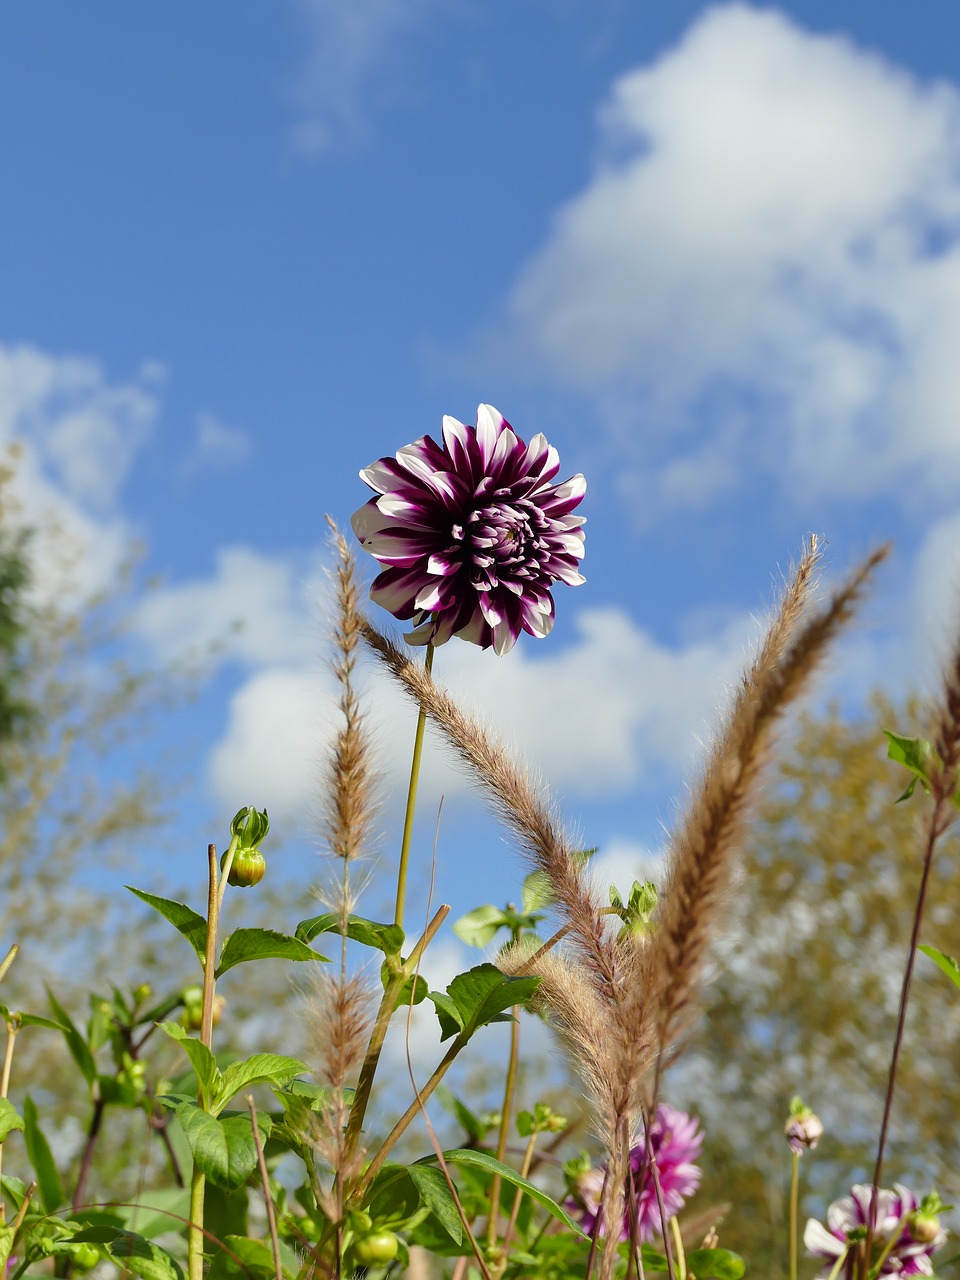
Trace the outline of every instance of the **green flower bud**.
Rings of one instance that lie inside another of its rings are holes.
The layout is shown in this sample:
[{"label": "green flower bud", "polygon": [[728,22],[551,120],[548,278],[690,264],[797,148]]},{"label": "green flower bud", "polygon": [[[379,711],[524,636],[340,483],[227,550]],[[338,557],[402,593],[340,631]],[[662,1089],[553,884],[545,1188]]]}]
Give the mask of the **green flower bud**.
[{"label": "green flower bud", "polygon": [[355,1241],[353,1248],[354,1259],[362,1266],[385,1266],[395,1259],[399,1250],[399,1240],[394,1232],[386,1230],[374,1232]]},{"label": "green flower bud", "polygon": [[919,1243],[928,1244],[933,1242],[940,1235],[941,1229],[939,1219],[936,1214],[924,1213],[918,1210],[911,1214],[908,1220],[908,1227],[913,1238]]},{"label": "green flower bud", "polygon": [[[264,875],[266,867],[264,856],[255,848],[245,848],[241,846],[236,853],[227,878],[229,884],[238,887],[252,887],[261,881]],[[225,866],[227,855],[225,853],[221,861],[221,872]]]}]

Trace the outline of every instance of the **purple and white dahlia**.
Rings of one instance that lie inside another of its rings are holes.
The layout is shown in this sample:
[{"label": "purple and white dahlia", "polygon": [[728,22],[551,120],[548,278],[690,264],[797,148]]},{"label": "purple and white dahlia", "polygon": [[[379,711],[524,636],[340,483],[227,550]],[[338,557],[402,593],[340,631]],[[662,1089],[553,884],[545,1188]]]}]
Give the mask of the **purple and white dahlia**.
[{"label": "purple and white dahlia", "polygon": [[352,515],[352,528],[364,547],[384,566],[372,585],[371,598],[401,620],[413,619],[415,629],[405,637],[411,643],[440,645],[455,635],[502,654],[512,648],[522,631],[541,638],[550,632],[554,621],[554,601],[549,587],[557,580],[575,586],[585,581],[577,567],[584,554],[583,517],[571,514],[583,498],[587,484],[580,473],[560,484],[551,483],[559,469],[559,455],[540,433],[525,444],[496,408],[480,405],[475,428],[448,416],[443,418],[441,443],[427,436],[360,471],[360,476],[377,495]]},{"label": "purple and white dahlia", "polygon": [[[871,1265],[883,1254],[879,1275],[933,1275],[930,1255],[946,1241],[946,1231],[940,1227],[935,1215],[924,1212],[927,1201],[920,1205],[911,1191],[901,1184],[895,1184],[894,1190],[879,1189]],[[863,1239],[870,1212],[872,1188],[869,1184],[857,1184],[851,1190],[851,1194],[832,1203],[827,1211],[827,1227],[814,1219],[808,1219],[804,1233],[804,1244],[808,1251],[827,1260],[823,1276],[833,1274],[839,1259],[846,1257],[837,1274],[846,1277],[854,1275],[857,1255],[857,1242]]]},{"label": "purple and white dahlia", "polygon": [[[650,1127],[650,1144],[655,1158],[667,1220],[676,1215],[700,1184],[701,1172],[694,1162],[700,1153],[704,1138],[697,1119],[661,1103]],[[630,1181],[633,1185],[633,1198],[637,1215],[639,1240],[648,1241],[662,1233],[661,1215],[645,1142],[641,1141],[631,1148],[620,1240],[629,1239],[631,1234]],[[578,1212],[584,1230],[591,1235],[597,1226],[605,1169],[602,1165],[577,1179],[576,1189],[580,1203],[569,1202],[567,1208]]]}]

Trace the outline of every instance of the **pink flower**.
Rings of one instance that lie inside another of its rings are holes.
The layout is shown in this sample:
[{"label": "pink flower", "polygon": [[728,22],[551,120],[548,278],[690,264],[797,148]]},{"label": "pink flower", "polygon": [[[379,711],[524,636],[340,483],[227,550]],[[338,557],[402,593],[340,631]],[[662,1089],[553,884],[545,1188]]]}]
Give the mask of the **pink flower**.
[{"label": "pink flower", "polygon": [[[693,1162],[699,1155],[704,1139],[697,1119],[661,1103],[650,1129],[650,1142],[656,1163],[667,1220],[677,1214],[700,1183],[701,1171]],[[646,1143],[642,1140],[631,1148],[629,1178],[625,1191],[624,1214],[619,1239],[630,1239],[630,1183],[632,1183],[640,1239],[648,1241],[661,1233],[663,1226],[654,1181],[647,1156]],[[604,1174],[604,1166],[581,1176],[576,1185],[581,1204],[569,1203],[567,1207],[579,1211],[584,1230],[590,1235],[597,1225]]]},{"label": "pink flower", "polygon": [[456,635],[503,655],[513,646],[522,630],[539,638],[549,633],[554,623],[554,602],[550,589],[555,580],[576,586],[584,581],[578,569],[584,547],[583,518],[570,514],[583,498],[586,487],[582,474],[559,484],[550,483],[559,470],[559,456],[540,433],[526,445],[493,406],[480,405],[475,428],[445,416],[440,444],[427,436],[359,472],[376,495],[352,516],[352,527],[363,545],[384,567],[373,583],[371,598],[401,620],[413,619],[414,629],[406,638],[411,643],[440,645]]},{"label": "pink flower", "polygon": [[[879,1275],[933,1275],[930,1255],[946,1241],[946,1233],[932,1217],[933,1230],[924,1230],[924,1204],[919,1206],[913,1193],[900,1183],[893,1191],[882,1189],[878,1192],[873,1248],[875,1259],[895,1240],[880,1269]],[[823,1274],[828,1275],[838,1259],[847,1254],[846,1261],[839,1274],[844,1277],[853,1275],[856,1256],[856,1241],[863,1236],[869,1218],[872,1190],[870,1184],[857,1184],[851,1190],[851,1194],[832,1203],[827,1212],[827,1227],[814,1219],[808,1219],[804,1233],[804,1243],[809,1253],[828,1259]]]}]

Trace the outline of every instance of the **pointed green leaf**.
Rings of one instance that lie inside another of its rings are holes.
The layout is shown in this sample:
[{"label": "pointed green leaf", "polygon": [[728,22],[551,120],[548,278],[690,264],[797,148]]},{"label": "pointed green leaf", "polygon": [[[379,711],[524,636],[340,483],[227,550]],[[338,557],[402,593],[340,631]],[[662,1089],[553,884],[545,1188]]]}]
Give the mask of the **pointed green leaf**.
[{"label": "pointed green leaf", "polygon": [[442,1106],[459,1121],[471,1142],[478,1143],[483,1141],[492,1126],[486,1124],[478,1117],[446,1086],[440,1085],[436,1090],[435,1096]]},{"label": "pointed green leaf", "polygon": [[70,1053],[88,1085],[92,1086],[97,1076],[97,1072],[92,1053],[85,1039],[66,1011],[59,1003],[51,991],[47,989],[48,1000],[59,1023]]},{"label": "pointed green leaf", "polygon": [[29,1160],[36,1176],[40,1201],[45,1214],[53,1214],[65,1203],[65,1199],[56,1167],[49,1145],[39,1127],[37,1109],[31,1097],[27,1095],[23,1103],[24,1138]]},{"label": "pointed green leaf", "polygon": [[24,1121],[14,1105],[8,1098],[4,1097],[0,1099],[0,1142],[1,1144],[12,1130],[24,1130]]},{"label": "pointed green leaf", "polygon": [[225,940],[216,974],[218,978],[234,966],[244,962],[272,958],[287,959],[293,961],[327,961],[325,957],[308,946],[300,939],[262,928],[239,928]]},{"label": "pointed green leaf", "polygon": [[111,1257],[122,1269],[146,1280],[184,1280],[183,1270],[173,1257],[165,1250],[143,1236],[133,1232],[118,1232],[115,1237],[106,1247]]},{"label": "pointed green leaf", "polygon": [[[420,1004],[427,997],[429,990],[426,980],[420,974],[414,974],[405,980],[398,990],[394,1005],[394,1010]],[[385,989],[395,976],[390,967],[390,961],[386,960],[381,968],[381,980]]]},{"label": "pointed green leaf", "polygon": [[186,905],[151,894],[129,886],[125,886],[129,891],[156,910],[176,928],[188,940],[203,964],[205,956],[207,933],[207,923],[205,919]]},{"label": "pointed green leaf", "polygon": [[[580,1228],[569,1216],[563,1208],[537,1187],[522,1176],[515,1170],[482,1151],[469,1149],[455,1149],[442,1153],[446,1164],[458,1164],[475,1167],[493,1174],[499,1174],[502,1180],[518,1188],[528,1195],[572,1231],[579,1235],[583,1234]],[[437,1162],[436,1154],[418,1160],[417,1165],[429,1165]]]},{"label": "pointed green leaf", "polygon": [[225,1068],[212,1110],[217,1114],[239,1092],[258,1083],[267,1083],[279,1087],[286,1085],[296,1076],[309,1070],[308,1065],[298,1059],[273,1054],[259,1053],[245,1060],[236,1062]]},{"label": "pointed green leaf", "polygon": [[[400,954],[405,937],[403,929],[399,925],[378,923],[355,915],[349,915],[347,919],[347,936],[354,941],[381,951],[387,956]],[[341,919],[339,913],[325,913],[300,922],[295,931],[295,936],[307,944],[322,933],[329,932],[340,933]]]},{"label": "pointed green leaf", "polygon": [[19,1011],[11,1012],[6,1005],[0,1005],[0,1017],[6,1023],[14,1022],[19,1029],[26,1026],[40,1026],[66,1033],[70,1028],[59,1022],[48,1018]]},{"label": "pointed green leaf", "polygon": [[508,922],[503,910],[491,904],[485,904],[471,911],[458,919],[453,926],[453,932],[468,945],[483,948],[489,945],[501,927],[507,926]]},{"label": "pointed green leaf", "polygon": [[483,964],[456,976],[449,985],[445,996],[435,992],[428,994],[436,1005],[441,1028],[441,1040],[460,1031],[467,1039],[480,1027],[494,1021],[509,1021],[511,1016],[503,1012],[513,1006],[527,1003],[540,984],[538,977],[505,977],[493,964]]},{"label": "pointed green leaf", "polygon": [[936,760],[936,755],[930,742],[924,739],[903,737],[890,731],[883,730],[888,742],[888,759],[901,764],[915,775],[906,789],[898,799],[898,803],[911,797],[915,788],[918,779],[925,792],[930,793],[929,783],[931,770]]},{"label": "pointed green leaf", "polygon": [[557,899],[550,879],[546,872],[538,870],[530,873],[526,876],[523,882],[521,903],[524,912],[528,913],[537,911],[552,906]]},{"label": "pointed green leaf", "polygon": [[428,1207],[457,1245],[461,1244],[463,1237],[463,1226],[457,1206],[444,1174],[440,1169],[427,1165],[414,1164],[408,1167],[409,1175],[419,1193],[422,1205]]},{"label": "pointed green leaf", "polygon": [[222,1078],[212,1051],[197,1038],[191,1036],[177,1023],[166,1022],[158,1024],[163,1032],[181,1045],[195,1071],[206,1107],[211,1107],[222,1083]]},{"label": "pointed green leaf", "polygon": [[[216,1250],[205,1280],[273,1280],[276,1274],[271,1244],[267,1241],[234,1235],[226,1235],[223,1240],[224,1248]],[[280,1239],[281,1268],[283,1280],[290,1280],[302,1273],[300,1259],[287,1242]]]},{"label": "pointed green leaf", "polygon": [[698,1280],[740,1280],[745,1271],[745,1263],[742,1257],[726,1249],[714,1248],[716,1249],[699,1249],[688,1254],[686,1260],[688,1272],[695,1274]]},{"label": "pointed green leaf", "polygon": [[[257,1166],[258,1157],[249,1114],[237,1113],[216,1117],[198,1107],[194,1102],[179,1104],[176,1113],[198,1167],[210,1181],[229,1191],[242,1185]],[[262,1143],[266,1143],[272,1126],[269,1116],[257,1114],[257,1123]]]},{"label": "pointed green leaf", "polygon": [[0,1228],[0,1274],[6,1275],[8,1272],[8,1264],[16,1232],[13,1226]]},{"label": "pointed green leaf", "polygon": [[937,965],[951,980],[960,989],[960,963],[954,958],[946,955],[933,946],[927,945],[920,945],[918,949],[934,961]]}]

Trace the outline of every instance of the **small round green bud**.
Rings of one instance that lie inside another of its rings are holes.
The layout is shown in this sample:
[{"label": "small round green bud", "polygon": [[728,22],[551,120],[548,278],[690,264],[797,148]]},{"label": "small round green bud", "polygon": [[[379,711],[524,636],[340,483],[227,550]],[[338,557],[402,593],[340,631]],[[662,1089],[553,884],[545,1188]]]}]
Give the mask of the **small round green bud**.
[{"label": "small round green bud", "polygon": [[386,1230],[374,1232],[357,1240],[353,1246],[354,1259],[363,1266],[385,1266],[395,1259],[399,1250],[399,1240],[394,1232]]},{"label": "small round green bud", "polygon": [[94,1267],[100,1260],[100,1251],[93,1245],[86,1242],[81,1242],[72,1246],[70,1250],[70,1256],[75,1267],[80,1270],[87,1271]]},{"label": "small round green bud", "polygon": [[908,1227],[913,1238],[919,1243],[928,1244],[933,1242],[940,1234],[941,1228],[938,1216],[934,1214],[922,1212],[918,1210],[911,1214],[908,1220]]},{"label": "small round green bud", "polygon": [[[236,853],[227,878],[230,885],[237,887],[252,887],[261,881],[264,875],[266,867],[264,856],[258,850],[241,848]],[[225,866],[227,854],[221,860],[221,872]]]}]

